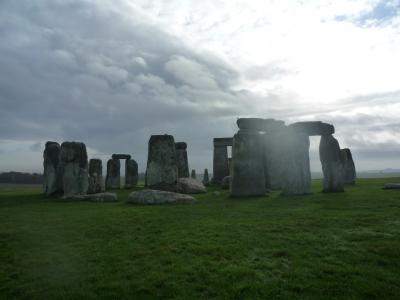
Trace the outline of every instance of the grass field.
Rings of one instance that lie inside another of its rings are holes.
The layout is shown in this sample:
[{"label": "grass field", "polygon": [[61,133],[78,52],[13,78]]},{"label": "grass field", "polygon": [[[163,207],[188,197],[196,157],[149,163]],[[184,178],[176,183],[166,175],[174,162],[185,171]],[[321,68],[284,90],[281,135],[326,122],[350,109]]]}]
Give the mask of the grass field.
[{"label": "grass field", "polygon": [[363,179],[354,187],[348,187],[346,193],[334,194],[321,194],[321,181],[313,181],[314,195],[298,197],[282,197],[276,192],[268,197],[249,199],[230,199],[224,190],[218,196],[212,193],[219,188],[210,188],[210,192],[196,197],[199,201],[196,205],[134,206],[124,203],[130,191],[119,191],[119,203],[57,202],[42,196],[38,187],[24,187],[8,186],[0,187],[0,299],[170,299],[371,299],[400,299],[400,191],[381,190],[383,183],[400,179]]}]

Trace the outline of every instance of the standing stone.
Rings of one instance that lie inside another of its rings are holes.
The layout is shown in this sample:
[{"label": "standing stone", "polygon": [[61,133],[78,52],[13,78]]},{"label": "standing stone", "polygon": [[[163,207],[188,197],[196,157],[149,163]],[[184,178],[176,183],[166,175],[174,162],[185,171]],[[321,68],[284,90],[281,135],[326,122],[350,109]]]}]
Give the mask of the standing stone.
[{"label": "standing stone", "polygon": [[344,180],[345,184],[355,184],[356,180],[356,171],[355,166],[350,149],[346,148],[345,149],[341,149],[341,157],[343,165],[344,171]]},{"label": "standing stone", "polygon": [[120,160],[118,159],[109,159],[107,163],[106,187],[106,189],[120,189],[121,182],[120,177]]},{"label": "standing stone", "polygon": [[136,161],[132,159],[127,159],[125,162],[125,188],[131,188],[136,186],[138,181],[138,165]]},{"label": "standing stone", "polygon": [[75,195],[82,195],[87,194],[88,188],[88,161],[86,147],[84,143],[76,142],[64,142],[61,146],[60,156],[62,172],[64,197],[67,197]]},{"label": "standing stone", "polygon": [[214,138],[213,143],[214,148],[213,153],[213,178],[212,182],[215,184],[221,184],[224,177],[229,176],[228,148],[227,147],[232,145],[232,137],[228,138]]},{"label": "standing stone", "polygon": [[337,140],[331,135],[325,135],[321,137],[319,148],[320,159],[321,161],[324,178],[323,179],[323,192],[344,192],[344,175],[339,144]]},{"label": "standing stone", "polygon": [[284,195],[302,195],[311,193],[311,178],[309,154],[309,149],[310,145],[309,136],[305,133],[296,131],[291,128],[287,128],[286,132],[282,137],[284,150],[282,154],[284,158],[283,172],[282,193]]},{"label": "standing stone", "polygon": [[[284,151],[284,145],[282,136],[285,134],[286,128],[283,121],[278,120],[274,120],[266,123],[265,133],[262,137],[264,150],[264,163],[266,182],[266,187],[273,190],[277,190],[282,189],[284,172],[284,158],[282,154]],[[266,119],[268,121],[271,119]]]},{"label": "standing stone", "polygon": [[202,183],[206,186],[209,186],[210,184],[209,176],[207,167],[204,171]]},{"label": "standing stone", "polygon": [[[247,120],[243,123],[242,119],[238,119],[237,123],[240,129],[234,136],[233,140],[232,159],[232,171],[230,187],[230,192],[232,197],[251,196],[262,196],[266,194],[263,160],[263,154],[260,135],[259,132],[258,119],[254,119],[254,128],[252,125],[251,121]],[[242,129],[241,125],[245,125]]]},{"label": "standing stone", "polygon": [[176,155],[175,144],[173,136],[164,134],[166,135],[152,135],[149,141],[148,150],[148,155],[146,175],[145,185],[152,189],[171,191],[175,191],[178,175],[178,169],[176,159]]},{"label": "standing stone", "polygon": [[43,190],[46,195],[55,195],[63,193],[62,178],[62,174],[60,168],[60,153],[61,149],[59,143],[55,142],[48,141],[45,146],[45,149],[43,154],[44,162],[43,164],[44,168],[44,175]]},{"label": "standing stone", "polygon": [[93,194],[100,193],[104,192],[104,185],[102,171],[102,160],[100,159],[90,159],[89,162],[89,181],[88,194]]},{"label": "standing stone", "polygon": [[178,172],[178,178],[188,178],[189,176],[188,156],[187,155],[187,144],[184,142],[179,142],[175,143]]},{"label": "standing stone", "polygon": [[193,168],[191,172],[191,177],[192,179],[196,179],[196,172]]}]

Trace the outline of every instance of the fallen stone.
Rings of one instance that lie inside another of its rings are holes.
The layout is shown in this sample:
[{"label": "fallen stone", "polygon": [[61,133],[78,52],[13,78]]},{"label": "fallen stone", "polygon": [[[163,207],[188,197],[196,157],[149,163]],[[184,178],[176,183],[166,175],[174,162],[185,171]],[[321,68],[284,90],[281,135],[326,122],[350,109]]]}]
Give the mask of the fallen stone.
[{"label": "fallen stone", "polygon": [[189,178],[178,178],[177,183],[177,192],[185,194],[187,194],[206,193],[207,192],[205,187],[202,182],[199,181],[195,179]]},{"label": "fallen stone", "polygon": [[101,202],[116,202],[118,199],[117,194],[113,193],[105,192],[106,193],[101,193],[82,195],[76,195],[66,196],[62,197],[62,200],[78,201],[82,201]]},{"label": "fallen stone", "polygon": [[386,183],[383,188],[384,189],[400,189],[400,183]]},{"label": "fallen stone", "polygon": [[165,191],[155,190],[144,190],[140,191],[132,192],[128,197],[128,203],[135,204],[155,205],[160,204],[192,204],[196,202],[195,198],[191,196],[183,194]]}]

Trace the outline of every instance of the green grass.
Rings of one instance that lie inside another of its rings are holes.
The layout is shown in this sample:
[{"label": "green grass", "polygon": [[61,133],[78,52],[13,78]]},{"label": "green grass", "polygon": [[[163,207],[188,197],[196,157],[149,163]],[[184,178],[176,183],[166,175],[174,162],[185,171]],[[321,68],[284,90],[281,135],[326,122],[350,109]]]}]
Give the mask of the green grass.
[{"label": "green grass", "polygon": [[195,197],[200,201],[194,205],[139,206],[124,204],[130,191],[120,190],[118,203],[59,202],[43,197],[37,187],[0,187],[0,299],[170,299],[356,299],[400,299],[400,191],[380,189],[384,183],[396,179],[363,179],[356,186],[347,188],[346,193],[321,194],[321,181],[314,181],[314,194],[300,197],[281,197],[276,191],[268,197],[245,199],[231,199],[225,190],[216,195],[212,192],[219,188],[210,188],[209,193]]}]

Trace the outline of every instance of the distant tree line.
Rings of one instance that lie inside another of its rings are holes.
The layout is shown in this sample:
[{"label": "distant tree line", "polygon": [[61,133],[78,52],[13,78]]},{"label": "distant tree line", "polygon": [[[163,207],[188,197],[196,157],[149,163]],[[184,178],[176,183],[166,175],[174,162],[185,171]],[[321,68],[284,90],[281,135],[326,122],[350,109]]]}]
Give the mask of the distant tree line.
[{"label": "distant tree line", "polygon": [[42,174],[34,173],[28,173],[16,172],[10,171],[12,172],[8,172],[0,173],[0,183],[5,183],[26,184],[42,184],[43,182],[43,176]]}]

